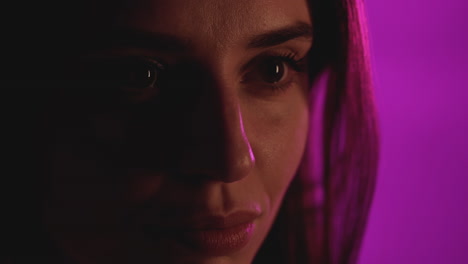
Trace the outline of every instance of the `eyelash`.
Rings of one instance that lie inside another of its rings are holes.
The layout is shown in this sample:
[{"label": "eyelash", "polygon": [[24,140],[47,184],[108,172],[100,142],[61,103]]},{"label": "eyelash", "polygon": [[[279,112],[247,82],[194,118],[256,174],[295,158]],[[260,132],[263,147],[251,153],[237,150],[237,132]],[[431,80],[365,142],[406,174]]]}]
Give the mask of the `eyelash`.
[{"label": "eyelash", "polygon": [[[262,55],[253,60],[261,60],[272,59],[284,63],[284,67],[288,69],[285,72],[287,80],[278,83],[274,83],[262,84],[266,86],[274,92],[283,92],[287,90],[293,84],[295,80],[294,76],[289,76],[292,74],[305,72],[307,64],[307,56],[298,59],[297,53],[293,52],[288,52],[286,53],[278,53],[268,54]],[[157,71],[164,75],[164,71],[166,70],[166,66],[160,68],[160,66],[165,64],[159,63],[159,59],[153,58],[145,58],[150,61],[159,67],[156,67]],[[288,71],[290,70],[295,72]]]},{"label": "eyelash", "polygon": [[[282,63],[283,71],[283,77],[288,79],[272,83],[263,81],[260,85],[254,77],[253,84],[257,83],[257,85],[267,87],[275,93],[278,92],[283,92],[287,90],[295,80],[295,76],[291,76],[294,74],[305,72],[307,64],[306,62],[307,56],[297,59],[297,53],[293,52],[288,52],[286,53],[279,53],[265,54],[255,58],[247,65],[247,69],[253,67],[258,67],[263,62],[271,62]],[[167,65],[162,63],[159,59],[150,57],[128,57],[134,60],[138,60],[147,64],[147,65],[151,65],[151,69],[156,71],[158,78],[164,77],[163,75],[167,74]],[[158,90],[162,87],[159,87],[161,80],[156,80],[151,86],[152,90]],[[249,73],[257,74],[260,69],[259,68],[255,68]],[[142,92],[142,97],[145,97]],[[289,70],[295,71],[293,73]],[[245,75],[248,76],[249,72]],[[123,58],[118,58],[119,60]]]},{"label": "eyelash", "polygon": [[293,52],[282,55],[276,57],[278,58],[289,64],[296,72],[304,72],[305,70],[305,66],[304,62],[306,58],[307,57],[304,57],[300,59],[296,59],[297,55],[296,53],[291,53]]},{"label": "eyelash", "polygon": [[[242,80],[243,83],[247,83],[251,80],[255,87],[254,91],[258,91],[262,95],[262,91],[269,90],[273,92],[273,94],[279,94],[288,90],[295,81],[297,76],[293,76],[306,71],[307,63],[307,56],[298,59],[297,53],[293,52],[289,52],[285,53],[268,53],[261,55],[248,64],[247,69],[249,69],[244,76]],[[265,65],[265,61],[267,64],[272,62],[281,63],[284,70],[282,78],[286,78],[288,79],[277,82],[266,82],[261,80],[259,81],[255,76]],[[262,86],[266,89],[259,89],[259,86]],[[254,78],[250,78],[253,73]]]},{"label": "eyelash", "polygon": [[[303,57],[304,58],[297,59],[297,54],[292,52],[288,53],[286,53],[281,55],[273,56],[273,57],[278,59],[283,62],[284,62],[290,67],[297,73],[301,73],[305,71],[306,69],[306,64],[305,64],[307,56]],[[283,84],[271,84],[271,88],[276,91],[276,90],[281,91],[285,91],[290,87],[293,82],[292,78],[291,80],[290,80]]]}]

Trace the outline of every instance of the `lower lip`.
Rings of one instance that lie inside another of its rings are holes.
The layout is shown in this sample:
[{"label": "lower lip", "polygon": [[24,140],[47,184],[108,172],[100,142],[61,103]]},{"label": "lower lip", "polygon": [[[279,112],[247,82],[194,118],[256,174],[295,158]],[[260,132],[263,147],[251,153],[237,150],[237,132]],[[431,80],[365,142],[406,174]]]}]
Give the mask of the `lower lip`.
[{"label": "lower lip", "polygon": [[212,229],[189,231],[180,233],[180,239],[184,244],[193,249],[209,255],[224,255],[236,252],[243,248],[249,241],[253,233],[254,227],[253,221],[251,222],[224,229]]}]

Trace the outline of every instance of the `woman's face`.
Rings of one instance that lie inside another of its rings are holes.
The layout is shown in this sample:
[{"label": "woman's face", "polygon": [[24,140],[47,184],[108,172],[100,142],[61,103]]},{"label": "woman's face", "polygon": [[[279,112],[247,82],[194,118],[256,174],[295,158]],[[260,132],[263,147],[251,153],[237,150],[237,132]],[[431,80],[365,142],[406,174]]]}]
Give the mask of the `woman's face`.
[{"label": "woman's face", "polygon": [[250,263],[264,240],[275,218],[284,194],[300,163],[304,150],[308,125],[308,81],[306,56],[312,44],[310,14],[305,0],[142,0],[124,4],[110,11],[98,7],[88,14],[93,25],[81,40],[89,44],[81,52],[81,60],[74,62],[77,79],[62,91],[54,115],[56,136],[52,145],[50,189],[44,204],[46,226],[65,253],[79,263]]}]

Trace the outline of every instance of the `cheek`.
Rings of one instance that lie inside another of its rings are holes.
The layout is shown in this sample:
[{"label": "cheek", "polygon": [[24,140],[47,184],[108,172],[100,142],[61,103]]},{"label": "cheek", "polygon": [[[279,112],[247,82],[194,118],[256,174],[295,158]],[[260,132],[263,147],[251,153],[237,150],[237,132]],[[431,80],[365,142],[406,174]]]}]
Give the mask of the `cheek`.
[{"label": "cheek", "polygon": [[246,130],[256,159],[256,168],[258,171],[259,179],[268,195],[273,207],[277,207],[296,172],[302,159],[305,147],[309,122],[308,105],[306,98],[300,91],[293,91],[284,102],[279,102],[274,104],[259,106],[254,111],[252,110]]},{"label": "cheek", "polygon": [[95,122],[101,124],[97,127],[92,120],[84,124],[80,123],[73,127],[66,129],[57,129],[57,136],[50,154],[50,177],[48,183],[50,190],[45,208],[51,212],[58,221],[71,224],[78,223],[86,223],[96,225],[101,229],[105,226],[112,227],[110,219],[117,219],[116,215],[124,205],[124,198],[126,187],[125,175],[112,159],[111,151],[105,150],[110,146],[118,146],[123,136],[118,133],[124,132],[120,125],[111,119],[98,118]]},{"label": "cheek", "polygon": [[[67,215],[68,219],[63,219],[64,221],[92,223],[99,222],[98,219],[104,219],[108,215],[113,214],[117,204],[122,203],[119,201],[122,191],[118,189],[121,187],[118,180],[119,176],[108,169],[104,170],[101,164],[91,157],[84,158],[78,157],[71,150],[58,149],[52,158],[52,168],[50,182],[50,190],[48,203],[49,209],[55,208],[59,209],[56,213]],[[80,221],[75,220],[80,219]]]}]

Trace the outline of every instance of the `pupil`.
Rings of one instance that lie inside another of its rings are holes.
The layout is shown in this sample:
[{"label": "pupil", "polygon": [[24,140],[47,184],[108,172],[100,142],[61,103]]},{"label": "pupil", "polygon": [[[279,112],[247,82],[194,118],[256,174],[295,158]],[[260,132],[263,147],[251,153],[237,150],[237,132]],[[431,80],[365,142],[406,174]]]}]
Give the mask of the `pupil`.
[{"label": "pupil", "polygon": [[130,88],[138,89],[142,89],[146,88],[154,83],[156,76],[154,69],[152,69],[150,65],[146,65],[146,63],[130,63],[129,65],[125,65],[122,70],[123,70],[121,77],[124,84]]},{"label": "pupil", "polygon": [[271,60],[266,62],[264,66],[264,70],[263,74],[264,80],[265,81],[269,83],[274,83],[278,82],[283,78],[284,72],[284,67],[283,62],[277,59],[273,59]]}]

